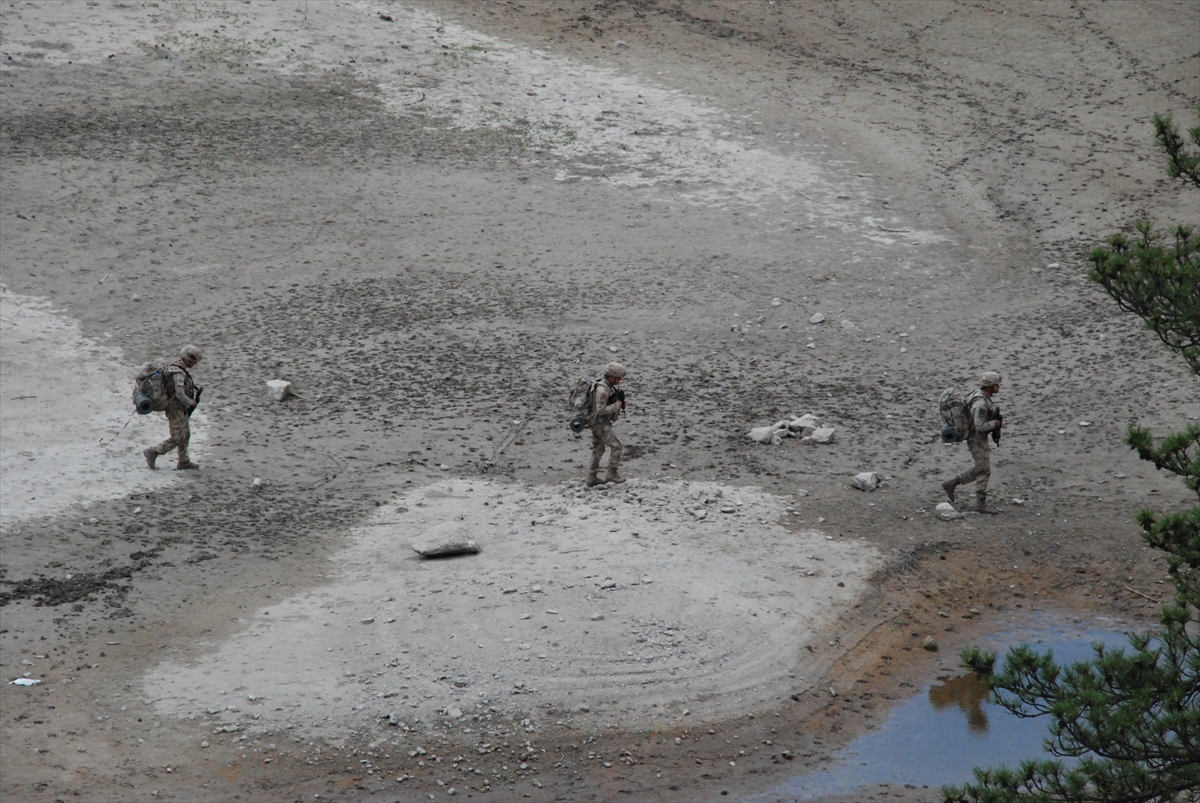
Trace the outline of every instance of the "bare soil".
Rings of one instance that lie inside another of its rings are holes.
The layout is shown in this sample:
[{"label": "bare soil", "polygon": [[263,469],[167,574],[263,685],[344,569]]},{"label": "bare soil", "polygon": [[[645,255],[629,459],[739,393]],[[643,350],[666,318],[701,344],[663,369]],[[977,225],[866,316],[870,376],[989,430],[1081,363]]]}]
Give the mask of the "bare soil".
[{"label": "bare soil", "polygon": [[[776,799],[780,782],[814,768],[935,676],[958,671],[957,650],[1036,611],[1137,629],[1154,623],[1166,564],[1139,541],[1132,511],[1185,505],[1187,489],[1141,464],[1120,439],[1133,420],[1164,432],[1200,415],[1196,377],[1087,278],[1087,252],[1133,219],[1194,220],[1196,197],[1164,176],[1148,122],[1155,111],[1185,117],[1200,95],[1200,13],[1192,3],[635,2],[113,2],[12,4],[0,30],[0,217],[2,296],[0,667],[39,686],[2,686],[1,792],[6,800],[287,800],[342,799],[619,800]],[[993,452],[992,498],[1003,514],[938,521],[939,483],[970,463],[964,447],[940,445],[934,400],[947,384],[967,388],[982,369],[1003,373],[1004,442]],[[167,433],[159,415],[127,421],[130,372],[188,343],[204,348],[194,450],[200,472],[148,471],[139,451]],[[588,445],[566,429],[565,388],[614,358],[628,366],[625,484],[589,491],[581,483]],[[748,429],[807,412],[838,429],[835,445],[755,444]],[[408,546],[419,533],[448,521],[478,533],[479,555],[422,562]],[[937,789],[883,787],[849,792],[844,800],[938,800]],[[271,402],[264,381],[292,380],[297,396]],[[873,494],[848,485],[863,470],[885,478]]]}]

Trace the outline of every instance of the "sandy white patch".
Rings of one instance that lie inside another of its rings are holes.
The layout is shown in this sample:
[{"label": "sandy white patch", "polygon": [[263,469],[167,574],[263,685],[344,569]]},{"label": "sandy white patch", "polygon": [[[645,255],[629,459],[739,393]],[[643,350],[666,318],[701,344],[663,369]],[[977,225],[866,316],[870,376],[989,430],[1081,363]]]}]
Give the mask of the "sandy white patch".
[{"label": "sandy white patch", "polygon": [[[388,733],[388,714],[416,731],[436,721],[482,733],[500,723],[539,732],[555,725],[664,727],[687,713],[689,724],[755,710],[807,686],[816,658],[802,647],[853,602],[882,558],[871,548],[809,532],[791,532],[776,522],[786,514],[786,500],[754,490],[707,483],[634,481],[604,492],[587,490],[579,481],[528,489],[485,481],[450,480],[415,490],[354,532],[349,546],[336,557],[336,581],[255,613],[246,629],[194,664],[165,663],[146,677],[145,692],[167,714],[211,717],[218,727],[237,725],[251,732],[290,727],[336,740],[349,734]],[[418,558],[410,543],[426,529],[449,521],[470,530],[483,550],[478,555],[432,560]]]},{"label": "sandy white patch", "polygon": [[[169,429],[162,413],[130,417],[132,374],[139,366],[128,365],[121,352],[81,335],[77,321],[54,311],[47,301],[13,294],[0,287],[0,374],[3,378],[0,400],[0,520],[7,522],[60,512],[69,506],[164,487],[179,479],[173,471],[149,472],[140,451],[165,439]],[[194,460],[204,456],[205,415],[198,411],[193,419],[192,440]]]},{"label": "sandy white patch", "polygon": [[239,66],[271,67],[285,74],[315,74],[349,70],[378,87],[395,114],[429,114],[463,128],[490,128],[500,137],[520,140],[542,155],[535,158],[553,167],[558,181],[600,181],[617,186],[655,190],[655,195],[694,204],[786,210],[785,229],[803,222],[855,233],[880,246],[910,245],[946,239],[896,219],[884,224],[869,217],[878,193],[873,177],[832,159],[822,146],[802,143],[796,136],[771,142],[755,128],[753,110],[732,110],[622,72],[522,46],[444,20],[428,7],[372,2],[232,3],[197,0],[156,6],[55,4],[34,11],[15,10],[0,36],[0,56],[14,56],[15,62],[0,61],[0,73],[32,63],[90,63],[130,57],[195,58]]}]

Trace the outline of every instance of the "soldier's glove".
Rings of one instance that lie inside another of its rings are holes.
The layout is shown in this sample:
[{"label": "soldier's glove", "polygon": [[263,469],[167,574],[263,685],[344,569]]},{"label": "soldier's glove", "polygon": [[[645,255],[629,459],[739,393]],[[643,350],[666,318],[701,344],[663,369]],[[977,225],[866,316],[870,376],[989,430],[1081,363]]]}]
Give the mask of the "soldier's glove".
[{"label": "soldier's glove", "polygon": [[1001,433],[1003,421],[1003,417],[998,408],[993,419],[997,422],[997,426],[991,431],[991,438],[996,445],[999,445],[1001,440]]}]

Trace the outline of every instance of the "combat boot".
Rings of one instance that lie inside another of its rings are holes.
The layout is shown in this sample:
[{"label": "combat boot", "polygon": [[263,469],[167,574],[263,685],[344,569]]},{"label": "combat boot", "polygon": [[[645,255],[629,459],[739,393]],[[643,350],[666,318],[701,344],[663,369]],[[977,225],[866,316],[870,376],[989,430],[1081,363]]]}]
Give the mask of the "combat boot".
[{"label": "combat boot", "polygon": [[599,479],[596,473],[590,473],[587,478],[586,483],[587,487],[593,487],[604,484],[602,480]]},{"label": "combat boot", "polygon": [[152,447],[144,450],[143,453],[148,466],[151,470],[156,470],[156,461],[158,454],[156,450]]},{"label": "combat boot", "polygon": [[958,478],[953,478],[942,483],[942,487],[949,501],[954,503],[955,499],[955,490],[959,484]]},{"label": "combat boot", "polygon": [[179,462],[176,467],[177,470],[197,470],[200,468],[198,464],[189,460],[187,461]]},{"label": "combat boot", "polygon": [[604,482],[618,484],[626,482],[626,480],[618,474],[616,469],[609,469]]},{"label": "combat boot", "polygon": [[987,492],[977,492],[975,505],[973,509],[977,513],[994,515],[1000,512],[998,509],[988,506],[987,501]]}]

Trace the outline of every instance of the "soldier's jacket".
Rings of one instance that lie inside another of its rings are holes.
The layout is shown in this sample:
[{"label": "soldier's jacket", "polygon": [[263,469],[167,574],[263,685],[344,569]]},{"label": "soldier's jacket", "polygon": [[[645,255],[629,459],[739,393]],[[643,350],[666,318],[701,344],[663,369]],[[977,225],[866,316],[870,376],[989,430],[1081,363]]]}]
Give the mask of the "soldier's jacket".
[{"label": "soldier's jacket", "polygon": [[967,398],[966,403],[972,417],[974,437],[981,441],[986,441],[986,435],[998,426],[998,422],[994,420],[996,415],[997,405],[981,390],[976,390]]},{"label": "soldier's jacket", "polygon": [[[593,423],[610,425],[615,423],[621,408],[620,402],[615,400],[614,388],[605,381],[601,381],[597,385],[593,400],[593,414],[592,419]],[[610,404],[609,399],[614,399]]]},{"label": "soldier's jacket", "polygon": [[175,363],[166,368],[172,382],[175,400],[181,404],[185,409],[195,406],[196,387],[189,372],[180,364]]}]

